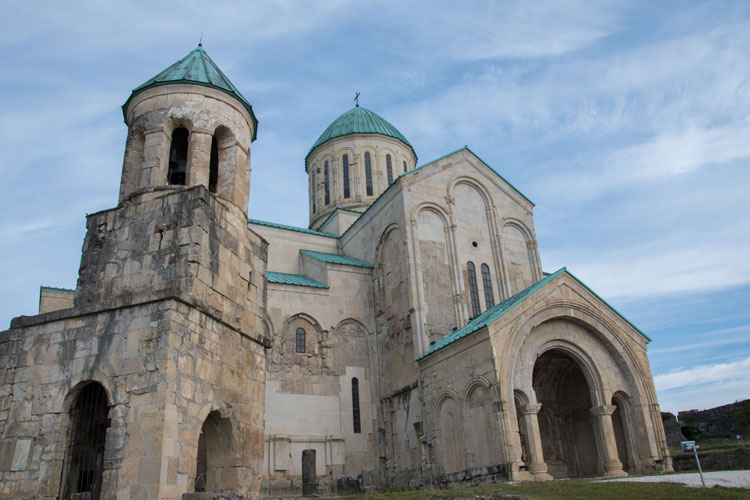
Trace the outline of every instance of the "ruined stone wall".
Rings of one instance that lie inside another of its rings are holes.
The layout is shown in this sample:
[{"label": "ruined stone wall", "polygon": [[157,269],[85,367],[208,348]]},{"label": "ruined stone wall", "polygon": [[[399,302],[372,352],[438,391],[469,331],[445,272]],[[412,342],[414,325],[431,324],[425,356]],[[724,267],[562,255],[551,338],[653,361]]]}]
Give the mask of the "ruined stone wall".
[{"label": "ruined stone wall", "polygon": [[425,445],[430,451],[428,464],[433,482],[438,483],[466,480],[479,477],[508,478],[510,466],[506,462],[505,448],[508,438],[500,427],[502,416],[498,411],[501,406],[498,399],[495,363],[486,333],[478,332],[472,338],[466,339],[458,349],[446,348],[420,362],[422,387],[427,425],[424,437]]},{"label": "ruined stone wall", "polygon": [[194,488],[198,436],[209,413],[215,411],[219,422],[225,422],[224,443],[209,449],[220,450],[209,455],[208,488],[257,497],[263,446],[263,418],[265,406],[265,347],[270,345],[264,335],[266,243],[246,227],[244,212],[232,203],[222,203],[202,186],[191,188],[163,188],[131,198],[115,209],[89,215],[74,308],[14,320],[9,331],[2,334],[4,366],[2,393],[7,411],[0,415],[4,453],[12,449],[13,458],[3,474],[3,498],[57,496],[65,480],[69,414],[75,396],[89,382],[99,382],[108,396],[109,416],[104,453],[102,498],[175,498]]},{"label": "ruined stone wall", "polygon": [[74,305],[84,311],[123,306],[142,301],[176,296],[249,335],[262,335],[265,298],[266,243],[259,236],[248,229],[244,213],[233,204],[226,204],[210,194],[203,186],[189,187],[163,187],[131,199],[117,208],[89,215]]},{"label": "ruined stone wall", "polygon": [[[272,343],[268,365],[266,429],[266,449],[264,495],[299,495],[302,490],[302,456],[304,450],[315,450],[315,470],[319,492],[335,492],[339,482],[355,482],[363,470],[371,474],[375,466],[375,419],[377,359],[375,351],[371,268],[317,262],[319,277],[329,288],[317,288],[269,283],[267,324]],[[353,432],[352,380],[357,379],[359,398],[359,432]],[[305,336],[304,352],[297,352],[296,333],[301,328]]]},{"label": "ruined stone wall", "polygon": [[264,396],[264,347],[210,316],[174,299],[88,314],[78,314],[74,309],[14,320],[11,330],[1,333],[2,353],[9,366],[4,369],[2,390],[4,411],[0,416],[1,439],[6,449],[13,448],[14,461],[8,471],[0,471],[2,498],[55,498],[60,495],[69,458],[67,446],[70,408],[78,392],[90,381],[99,382],[107,392],[110,424],[105,438],[103,498],[180,498],[182,493],[192,490],[196,469],[197,442],[203,422],[211,409],[220,410],[236,423],[237,462],[245,466],[232,468],[216,480],[226,489],[250,494],[258,489],[256,474],[262,452]]}]

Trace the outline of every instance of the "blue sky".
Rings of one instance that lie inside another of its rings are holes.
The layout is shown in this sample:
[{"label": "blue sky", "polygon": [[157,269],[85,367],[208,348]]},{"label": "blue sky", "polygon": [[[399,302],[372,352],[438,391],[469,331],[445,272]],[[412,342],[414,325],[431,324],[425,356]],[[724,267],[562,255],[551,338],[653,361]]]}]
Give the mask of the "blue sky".
[{"label": "blue sky", "polygon": [[535,219],[543,266],[548,272],[566,266],[651,337],[649,356],[662,409],[673,411],[709,407],[750,397],[750,6],[745,2],[561,2],[401,2],[369,1],[194,2],[3,1],[0,21],[3,68],[0,72],[0,170],[5,188],[0,199],[0,326],[16,315],[36,313],[40,286],[75,287],[86,214],[116,205],[126,132],[120,108],[132,89],[194,49],[202,32],[205,49],[252,104],[261,124],[253,148],[249,216],[301,226],[307,224],[305,154],[325,127],[353,104],[354,91],[361,92],[360,104],[391,121],[413,144],[422,164],[466,144],[536,203]]}]

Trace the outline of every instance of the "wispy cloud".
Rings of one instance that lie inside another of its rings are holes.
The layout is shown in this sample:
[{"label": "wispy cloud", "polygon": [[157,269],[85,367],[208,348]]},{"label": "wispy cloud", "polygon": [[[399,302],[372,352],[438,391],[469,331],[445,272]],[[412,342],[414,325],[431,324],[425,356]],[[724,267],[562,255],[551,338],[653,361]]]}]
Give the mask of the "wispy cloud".
[{"label": "wispy cloud", "polygon": [[704,409],[746,398],[750,393],[750,356],[733,362],[697,366],[654,376],[654,382],[658,393],[662,410],[675,412],[690,409]]}]

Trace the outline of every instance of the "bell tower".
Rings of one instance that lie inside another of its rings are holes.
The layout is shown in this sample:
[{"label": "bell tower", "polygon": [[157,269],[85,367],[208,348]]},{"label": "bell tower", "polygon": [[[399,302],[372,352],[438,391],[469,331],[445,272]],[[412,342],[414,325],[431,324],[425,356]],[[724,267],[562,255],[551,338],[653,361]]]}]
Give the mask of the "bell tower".
[{"label": "bell tower", "polygon": [[129,128],[123,167],[119,203],[133,196],[167,186],[177,189],[201,185],[217,196],[233,203],[247,213],[250,177],[250,146],[257,136],[258,122],[249,103],[199,45],[185,57],[136,88],[122,107],[125,121]]},{"label": "bell tower", "polygon": [[[123,360],[105,360],[114,380],[123,380],[123,431],[129,438],[117,455],[122,460],[110,463],[117,472],[103,477],[105,491],[124,491],[127,497],[172,498],[195,491],[231,492],[254,500],[258,495],[263,452],[265,397],[265,349],[270,346],[263,327],[266,304],[267,242],[248,228],[247,214],[250,173],[250,147],[258,128],[251,106],[199,45],[183,58],[135,89],[122,107],[128,129],[118,206],[87,216],[87,227],[73,309],[90,318],[108,317],[108,325],[99,327],[114,350],[124,350]],[[120,474],[125,467],[138,473]],[[198,445],[201,436],[207,440],[204,447]]]}]

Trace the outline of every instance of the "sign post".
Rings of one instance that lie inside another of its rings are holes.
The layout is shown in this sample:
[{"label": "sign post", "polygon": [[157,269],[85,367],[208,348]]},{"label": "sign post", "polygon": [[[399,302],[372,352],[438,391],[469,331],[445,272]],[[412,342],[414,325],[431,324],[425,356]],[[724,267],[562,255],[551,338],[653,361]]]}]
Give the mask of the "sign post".
[{"label": "sign post", "polygon": [[695,441],[682,441],[680,444],[682,452],[693,450],[694,454],[700,475],[702,484],[705,489],[706,485],[699,460],[697,453],[697,449],[700,447],[695,444]]}]

